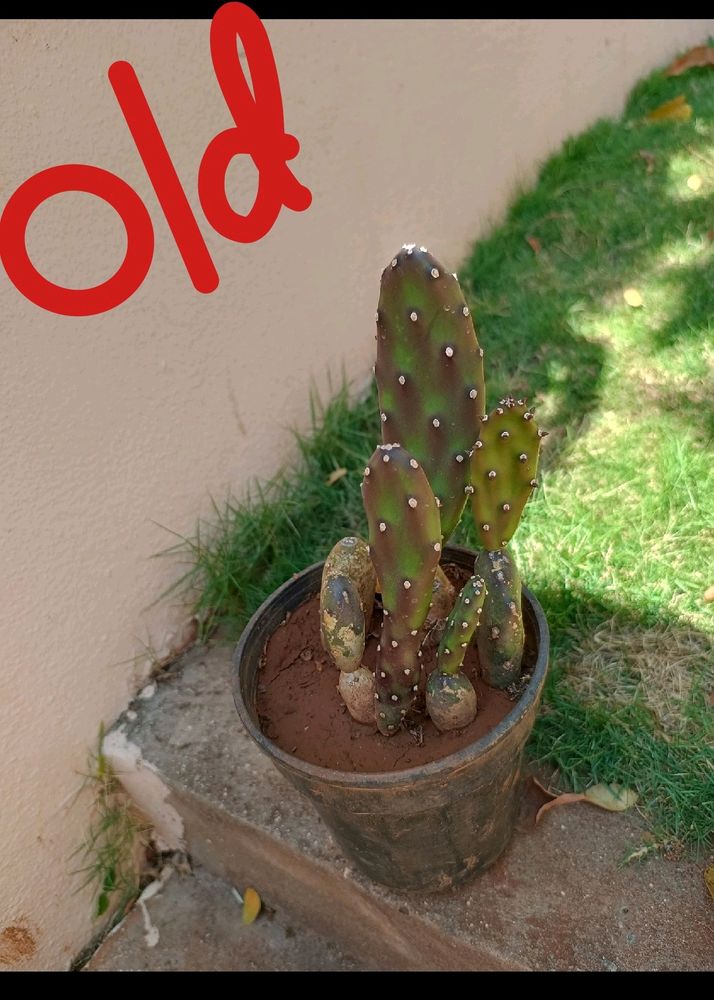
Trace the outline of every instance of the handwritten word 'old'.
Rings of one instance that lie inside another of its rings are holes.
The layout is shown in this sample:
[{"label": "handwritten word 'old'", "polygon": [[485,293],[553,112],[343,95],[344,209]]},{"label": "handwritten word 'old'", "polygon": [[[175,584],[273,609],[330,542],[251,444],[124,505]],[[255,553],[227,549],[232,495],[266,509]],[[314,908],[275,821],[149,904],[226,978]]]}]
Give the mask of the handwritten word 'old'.
[{"label": "handwritten word 'old'", "polygon": [[[26,298],[45,310],[64,315],[85,316],[108,312],[129,298],[145,280],[153,259],[154,233],[148,210],[133,188],[118,176],[102,168],[85,164],[64,164],[45,169],[26,180],[11,196],[0,218],[0,259],[11,281]],[[198,173],[198,196],[207,221],[220,235],[233,242],[250,243],[262,239],[273,226],[283,206],[297,212],[307,210],[312,200],[310,189],[299,183],[287,163],[299,153],[299,140],[285,132],[282,99],[277,68],[268,36],[259,17],[245,4],[230,1],[218,9],[211,22],[210,47],[215,75],[235,125],[212,138],[202,157]],[[65,288],[50,281],[35,268],[26,249],[26,230],[31,216],[42,203],[58,193],[82,191],[104,200],[118,213],[127,232],[126,256],[116,272],[103,283],[84,289]],[[220,279],[134,68],[126,61],[113,62],[108,72],[110,82],[194,288],[208,294],[216,289]],[[254,203],[246,216],[232,209],[226,194],[226,173],[233,156],[249,155],[258,171],[258,185]],[[252,86],[252,92],[239,60],[236,38],[243,44]]]}]

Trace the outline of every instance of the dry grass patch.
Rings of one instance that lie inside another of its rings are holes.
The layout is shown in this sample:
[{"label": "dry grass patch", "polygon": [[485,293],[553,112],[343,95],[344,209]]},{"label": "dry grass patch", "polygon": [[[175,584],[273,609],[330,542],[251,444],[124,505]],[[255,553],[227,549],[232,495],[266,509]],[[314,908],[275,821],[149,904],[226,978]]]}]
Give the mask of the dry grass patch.
[{"label": "dry grass patch", "polygon": [[604,702],[613,709],[638,701],[651,711],[658,727],[664,735],[680,732],[687,726],[686,708],[695,687],[703,686],[707,690],[714,685],[714,636],[679,626],[663,624],[649,628],[624,625],[614,617],[601,625],[570,654],[563,666],[568,685],[586,702]]}]

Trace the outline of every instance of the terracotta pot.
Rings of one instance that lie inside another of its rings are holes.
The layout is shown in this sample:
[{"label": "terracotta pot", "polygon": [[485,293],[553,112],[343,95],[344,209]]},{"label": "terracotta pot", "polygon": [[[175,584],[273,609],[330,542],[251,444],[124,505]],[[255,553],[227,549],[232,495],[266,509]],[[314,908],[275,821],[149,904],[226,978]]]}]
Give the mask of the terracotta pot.
[{"label": "terracotta pot", "polygon": [[[380,773],[358,773],[338,771],[309,764],[279,748],[261,732],[255,706],[260,663],[266,642],[287,615],[319,591],[323,563],[318,563],[301,572],[274,592],[255,613],[245,629],[234,653],[232,683],[237,711],[248,732],[282,774],[313,803],[348,859],[362,872],[379,883],[404,891],[434,891],[457,885],[493,863],[509,843],[518,809],[518,791],[523,751],[534,722],[548,667],[549,631],[541,606],[529,591],[523,587],[523,615],[532,673],[530,682],[508,715],[490,732],[462,750],[428,764],[399,771]],[[447,546],[441,562],[458,564],[472,573],[475,554],[465,548]]]}]

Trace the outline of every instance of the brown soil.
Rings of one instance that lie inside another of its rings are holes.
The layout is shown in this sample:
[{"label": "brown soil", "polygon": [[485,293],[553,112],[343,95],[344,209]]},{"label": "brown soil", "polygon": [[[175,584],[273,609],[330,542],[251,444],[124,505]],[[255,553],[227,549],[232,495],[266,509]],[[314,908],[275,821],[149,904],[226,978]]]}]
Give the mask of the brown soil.
[{"label": "brown soil", "polygon": [[[289,616],[268,641],[261,666],[257,706],[263,733],[283,750],[309,763],[340,771],[368,773],[401,770],[438,760],[469,745],[493,729],[513,709],[514,697],[508,693],[490,688],[480,679],[478,655],[474,644],[468,648],[463,668],[477,691],[478,709],[475,720],[463,729],[440,734],[428,717],[422,716],[390,738],[383,737],[372,727],[356,723],[348,713],[337,690],[338,671],[322,647],[319,626],[319,595],[315,595]],[[376,608],[362,663],[374,671],[378,638],[381,627],[381,611]],[[436,647],[427,643],[423,648],[424,676],[435,666]],[[448,566],[447,573],[459,588],[468,576]],[[524,658],[524,678],[535,657],[527,642]]]}]

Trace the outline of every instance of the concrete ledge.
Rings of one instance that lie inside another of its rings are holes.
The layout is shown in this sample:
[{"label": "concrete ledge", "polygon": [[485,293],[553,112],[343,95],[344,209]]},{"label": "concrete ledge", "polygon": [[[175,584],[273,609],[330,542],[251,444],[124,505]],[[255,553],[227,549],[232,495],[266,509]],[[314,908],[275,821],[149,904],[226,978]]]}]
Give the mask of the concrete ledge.
[{"label": "concrete ledge", "polygon": [[[714,967],[714,911],[701,877],[706,862],[652,860],[620,868],[622,857],[643,842],[637,816],[606,814],[584,804],[553,811],[534,829],[532,804],[525,797],[520,831],[501,861],[468,886],[439,895],[399,895],[366,881],[343,860],[321,820],[257,749],[238,721],[228,684],[230,648],[196,648],[160,677],[153,698],[138,698],[118,726],[137,750],[132,767],[157,773],[164,789],[155,803],[162,818],[171,805],[183,820],[183,837],[193,858],[209,871],[238,885],[253,884],[271,906],[373,967],[393,970],[613,969],[710,969]],[[125,775],[129,789],[137,775]],[[126,754],[116,765],[127,768]]]}]

